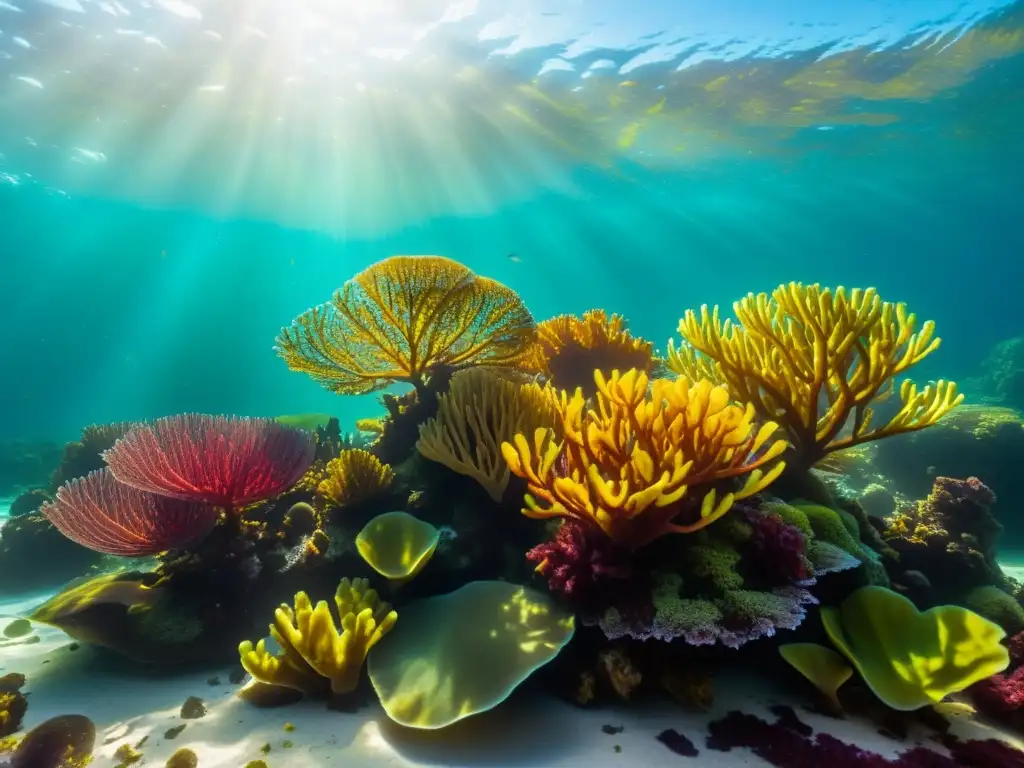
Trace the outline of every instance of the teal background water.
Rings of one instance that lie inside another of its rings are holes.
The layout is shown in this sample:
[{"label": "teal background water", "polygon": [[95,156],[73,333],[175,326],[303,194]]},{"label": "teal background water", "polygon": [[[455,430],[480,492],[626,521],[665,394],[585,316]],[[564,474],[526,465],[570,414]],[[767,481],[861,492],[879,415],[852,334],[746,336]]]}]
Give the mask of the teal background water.
[{"label": "teal background water", "polygon": [[[921,380],[972,376],[993,343],[1024,332],[1020,309],[1024,246],[1024,5],[909,1],[821,11],[820,4],[684,3],[636,3],[629,13],[606,4],[566,3],[560,18],[568,27],[538,39],[529,25],[481,43],[479,30],[503,14],[484,3],[427,38],[437,69],[388,59],[386,76],[358,70],[368,100],[325,112],[325,86],[301,97],[259,90],[284,71],[239,44],[208,56],[192,47],[214,6],[194,2],[204,21],[156,5],[146,15],[113,21],[100,41],[89,34],[109,20],[90,2],[79,12],[29,2],[20,12],[0,11],[0,164],[0,437],[67,439],[88,423],[147,418],[185,411],[263,415],[327,411],[347,421],[380,413],[375,397],[343,398],[327,393],[277,359],[271,347],[280,328],[365,266],[397,252],[448,255],[518,291],[538,319],[599,306],[628,316],[632,330],[663,348],[686,308],[731,301],[789,280],[871,287],[937,323],[944,347],[914,374]],[[230,102],[232,88],[194,94],[230,63],[242,95]],[[222,39],[241,26],[242,6],[228,1],[218,11]],[[606,23],[586,29],[621,39],[581,44],[584,11]],[[162,35],[159,45],[140,46],[128,24]],[[346,125],[346,147],[332,154],[325,136]],[[446,4],[423,3],[420,12],[444,13]],[[538,7],[523,17],[546,23]],[[276,116],[292,128],[275,134]]]}]

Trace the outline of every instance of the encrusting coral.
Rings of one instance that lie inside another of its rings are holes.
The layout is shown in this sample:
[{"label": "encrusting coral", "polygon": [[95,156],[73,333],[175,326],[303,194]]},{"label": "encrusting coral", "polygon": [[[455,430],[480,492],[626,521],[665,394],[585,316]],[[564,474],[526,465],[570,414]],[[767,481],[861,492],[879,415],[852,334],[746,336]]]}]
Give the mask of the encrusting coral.
[{"label": "encrusting coral", "polygon": [[248,640],[238,645],[242,665],[258,682],[297,690],[310,695],[347,694],[356,689],[366,655],[396,623],[397,614],[388,603],[382,602],[365,579],[341,580],[334,598],[340,621],[340,633],[326,601],[319,601],[314,607],[305,592],[296,593],[293,608],[284,603],[276,610],[274,623],[270,627],[270,634],[282,650],[276,656],[268,652],[263,638],[255,646]]},{"label": "encrusting coral", "polygon": [[556,387],[571,392],[581,387],[587,396],[595,394],[593,371],[599,370],[607,376],[614,370],[624,371],[634,369],[653,375],[659,362],[654,356],[652,343],[630,335],[625,318],[616,314],[608,315],[602,308],[586,311],[581,317],[562,315],[537,323],[537,339],[522,366],[527,370],[536,371]]},{"label": "encrusting coral", "polygon": [[709,360],[713,362],[719,377],[736,400],[752,403],[761,417],[776,420],[787,430],[796,455],[803,467],[810,467],[830,453],[887,436],[918,430],[932,425],[961,402],[954,383],[941,381],[921,389],[906,380],[898,390],[902,406],[884,425],[872,424],[873,404],[896,387],[893,379],[928,356],[939,346],[931,320],[917,329],[916,316],[907,313],[905,305],[883,302],[874,289],[848,291],[794,283],[779,286],[771,295],[751,293],[733,305],[738,322],[720,320],[718,307],[687,312],[678,328],[686,343],[681,347],[669,346],[669,367],[685,376],[706,375]]},{"label": "encrusting coral", "polygon": [[395,381],[409,382],[419,390],[437,365],[458,368],[470,365],[517,366],[536,335],[534,320],[516,292],[497,282],[477,275],[458,262],[438,256],[394,256],[372,265],[347,282],[335,293],[331,301],[302,313],[277,339],[277,351],[291,369],[306,373],[327,389],[342,394],[360,394],[376,391]]},{"label": "encrusting coral", "polygon": [[[776,460],[786,448],[785,441],[771,441],[777,426],[771,422],[758,426],[753,419],[753,407],[732,404],[726,391],[703,380],[692,384],[685,378],[653,381],[649,395],[647,374],[635,370],[605,378],[599,370],[594,372],[598,392],[590,406],[579,389],[571,398],[563,393],[558,408],[565,439],[559,439],[553,429],[537,429],[533,435],[518,434],[501,448],[511,471],[529,482],[523,513],[534,518],[571,517],[597,526],[611,539],[633,551],[669,533],[689,533],[705,527],[726,513],[735,501],[763,491],[781,472],[784,465]],[[715,486],[704,491],[701,502],[691,505],[685,497],[690,486],[708,486],[746,475],[743,485],[720,494]]]},{"label": "encrusting coral", "polygon": [[996,498],[994,493],[977,478],[958,479],[939,477],[934,479],[932,491],[927,498],[902,507],[887,520],[883,535],[887,544],[899,553],[900,563],[903,568],[924,573],[938,593],[946,599],[962,599],[964,592],[973,588],[990,585],[1007,587],[1007,582],[996,560],[996,544],[1002,527],[989,510]]},{"label": "encrusting coral", "polygon": [[550,390],[533,383],[522,384],[500,376],[490,370],[477,368],[458,372],[452,377],[448,393],[438,396],[438,415],[421,425],[417,449],[425,457],[477,481],[494,501],[500,502],[509,481],[509,468],[501,452],[502,443],[513,439],[516,434],[533,434],[536,429],[556,427],[557,421],[557,396]]},{"label": "encrusting coral", "polygon": [[339,507],[354,505],[385,493],[389,490],[395,478],[395,474],[390,466],[381,462],[376,456],[362,449],[345,449],[326,465],[323,478],[317,486],[317,495],[326,500],[330,505]]}]

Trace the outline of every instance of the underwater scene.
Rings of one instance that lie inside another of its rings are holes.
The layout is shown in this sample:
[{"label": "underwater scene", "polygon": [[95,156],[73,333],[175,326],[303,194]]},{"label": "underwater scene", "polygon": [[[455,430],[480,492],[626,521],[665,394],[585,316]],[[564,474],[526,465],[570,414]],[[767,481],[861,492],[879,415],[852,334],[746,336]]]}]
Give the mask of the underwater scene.
[{"label": "underwater scene", "polygon": [[651,767],[1024,768],[1024,139],[1024,3],[1004,0],[139,0],[0,0],[0,678],[0,766],[222,768],[581,768]]}]

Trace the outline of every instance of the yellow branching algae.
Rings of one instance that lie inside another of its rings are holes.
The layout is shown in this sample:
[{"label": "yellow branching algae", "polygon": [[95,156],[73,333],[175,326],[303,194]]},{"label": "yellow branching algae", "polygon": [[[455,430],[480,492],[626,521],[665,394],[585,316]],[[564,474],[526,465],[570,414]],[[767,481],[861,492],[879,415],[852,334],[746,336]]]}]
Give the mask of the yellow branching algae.
[{"label": "yellow branching algae", "polygon": [[255,646],[249,641],[242,642],[239,647],[242,666],[260,683],[289,688],[313,695],[345,694],[355,690],[367,652],[396,624],[397,614],[388,603],[382,602],[366,579],[342,580],[335,595],[335,603],[340,621],[340,632],[326,601],[319,601],[314,608],[307,594],[302,591],[295,595],[294,609],[284,603],[276,610],[274,623],[270,627],[270,635],[282,649],[276,656],[268,652],[263,638]]},{"label": "yellow branching algae", "polygon": [[317,494],[333,506],[343,506],[356,504],[387,492],[394,480],[395,474],[390,466],[381,462],[376,456],[362,449],[343,449],[340,454],[326,465],[324,478],[317,487]]},{"label": "yellow branching algae", "polygon": [[897,389],[903,406],[885,424],[872,424],[872,404],[895,390],[894,379],[939,347],[931,320],[918,327],[916,317],[902,305],[882,301],[874,289],[848,291],[794,283],[780,286],[771,294],[750,294],[733,305],[738,322],[720,320],[718,308],[687,312],[678,328],[686,343],[680,348],[670,346],[667,363],[676,372],[689,377],[709,375],[709,365],[737,400],[752,403],[762,417],[779,422],[786,430],[797,454],[808,467],[830,453],[882,437],[918,430],[932,425],[962,401],[954,383],[941,381],[921,389],[908,380]]},{"label": "yellow branching algae", "polygon": [[509,468],[501,453],[501,443],[512,440],[516,433],[531,434],[538,428],[553,428],[557,425],[556,397],[551,389],[541,387],[534,383],[520,384],[484,369],[470,369],[457,373],[452,379],[448,393],[439,397],[438,415],[421,425],[417,448],[422,455],[478,482],[495,502],[500,502],[510,477]]},{"label": "yellow branching algae", "polygon": [[356,537],[356,546],[363,559],[377,572],[395,583],[401,583],[414,578],[430,560],[439,542],[439,531],[432,525],[402,511],[396,511],[379,515],[370,521]]},{"label": "yellow branching algae", "polygon": [[[760,492],[778,477],[784,467],[777,459],[787,447],[783,440],[774,441],[775,423],[755,424],[753,407],[733,404],[724,388],[702,381],[691,384],[686,378],[653,381],[649,395],[647,375],[634,370],[621,375],[616,370],[609,379],[595,371],[598,393],[590,405],[579,389],[571,399],[563,394],[559,407],[565,440],[558,440],[553,430],[537,429],[533,435],[518,434],[501,448],[511,471],[529,482],[523,513],[533,518],[572,517],[600,528],[606,535],[623,546],[635,550],[668,533],[689,533],[703,528],[726,513],[735,501]],[[703,492],[701,501],[691,506],[680,503],[690,486],[696,486],[746,476],[744,484],[720,496],[714,487]]]},{"label": "yellow branching algae", "polygon": [[395,256],[372,265],[342,286],[329,302],[306,311],[278,336],[276,350],[292,370],[304,372],[329,390],[343,394],[360,394],[376,391],[395,381],[409,382],[420,388],[435,366],[463,367],[469,365],[515,366],[535,339],[535,323],[517,293],[493,280],[479,276],[457,262],[440,256]]},{"label": "yellow branching algae", "polygon": [[438,729],[497,706],[536,670],[553,659],[570,640],[574,631],[574,617],[558,607],[548,595],[502,581],[476,581],[448,594],[417,601],[403,608],[403,619],[389,638],[371,653],[368,664],[369,677],[389,718],[402,725],[422,729]]},{"label": "yellow branching algae", "polygon": [[851,662],[877,697],[892,709],[908,711],[937,703],[947,696],[1006,669],[1010,663],[1008,649],[1000,643],[1006,635],[1002,628],[968,609],[953,605],[937,606],[921,613],[908,598],[882,587],[870,586],[860,588],[847,597],[839,607],[822,607],[821,617],[829,637],[842,654]]}]

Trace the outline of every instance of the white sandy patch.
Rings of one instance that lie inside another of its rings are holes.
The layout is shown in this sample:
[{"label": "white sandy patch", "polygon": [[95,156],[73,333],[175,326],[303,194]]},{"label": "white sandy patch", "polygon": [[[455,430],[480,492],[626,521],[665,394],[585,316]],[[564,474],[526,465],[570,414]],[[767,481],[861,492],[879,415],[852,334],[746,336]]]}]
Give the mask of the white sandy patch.
[{"label": "white sandy patch", "polygon": [[[174,751],[185,746],[197,752],[201,768],[241,768],[248,760],[265,759],[271,768],[309,768],[325,766],[352,768],[424,768],[428,766],[515,768],[531,766],[554,768],[620,768],[624,765],[673,765],[682,760],[655,739],[659,732],[672,727],[692,740],[701,752],[698,758],[685,760],[685,766],[726,768],[764,765],[747,751],[713,752],[703,747],[707,723],[734,708],[771,719],[765,707],[777,703],[793,704],[802,720],[843,740],[891,756],[914,745],[881,737],[873,723],[852,720],[840,721],[803,712],[798,701],[785,700],[734,669],[718,679],[714,710],[707,714],[689,713],[669,701],[622,708],[583,710],[527,690],[497,709],[440,732],[408,731],[392,724],[376,704],[353,714],[328,711],[321,702],[305,702],[275,709],[259,709],[236,698],[228,666],[173,676],[137,669],[131,670],[86,647],[70,650],[71,641],[57,630],[37,625],[38,643],[0,647],[0,674],[15,671],[26,674],[30,694],[26,728],[59,714],[86,714],[97,724],[96,765],[111,765],[116,748],[148,738],[141,750],[148,765],[161,766]],[[202,698],[209,712],[201,719],[181,720],[180,706],[190,696]],[[40,598],[0,603],[0,614],[9,617],[27,612]],[[977,738],[995,734],[965,719],[954,728],[959,735]],[[168,739],[164,733],[183,722],[187,725],[177,738]],[[609,736],[601,731],[603,725],[622,726],[623,732]],[[272,745],[268,756],[260,752],[263,744]],[[212,686],[206,681],[216,675],[220,684]],[[293,723],[294,731],[285,731],[285,723]],[[0,618],[0,630],[10,620]]]}]

